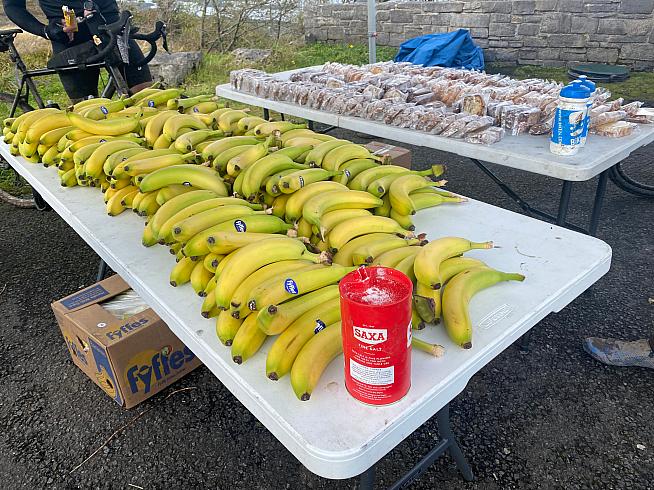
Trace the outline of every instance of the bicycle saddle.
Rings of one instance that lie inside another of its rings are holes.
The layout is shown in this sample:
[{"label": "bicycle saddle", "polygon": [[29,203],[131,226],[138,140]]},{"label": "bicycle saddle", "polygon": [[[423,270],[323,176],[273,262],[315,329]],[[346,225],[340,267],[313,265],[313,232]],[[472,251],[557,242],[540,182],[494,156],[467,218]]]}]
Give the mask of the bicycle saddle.
[{"label": "bicycle saddle", "polygon": [[0,30],[0,37],[11,36],[18,34],[23,32],[24,31],[18,28],[14,28],[12,29],[4,29]]}]

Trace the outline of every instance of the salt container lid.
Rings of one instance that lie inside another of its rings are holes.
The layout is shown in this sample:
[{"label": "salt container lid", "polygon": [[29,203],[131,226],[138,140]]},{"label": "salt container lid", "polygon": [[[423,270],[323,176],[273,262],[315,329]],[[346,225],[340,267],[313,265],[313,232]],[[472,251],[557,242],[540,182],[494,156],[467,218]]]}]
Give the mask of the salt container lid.
[{"label": "salt container lid", "polygon": [[572,82],[568,85],[561,89],[560,96],[568,98],[585,99],[589,98],[591,93],[590,89],[586,86],[585,86],[581,80],[577,80]]}]

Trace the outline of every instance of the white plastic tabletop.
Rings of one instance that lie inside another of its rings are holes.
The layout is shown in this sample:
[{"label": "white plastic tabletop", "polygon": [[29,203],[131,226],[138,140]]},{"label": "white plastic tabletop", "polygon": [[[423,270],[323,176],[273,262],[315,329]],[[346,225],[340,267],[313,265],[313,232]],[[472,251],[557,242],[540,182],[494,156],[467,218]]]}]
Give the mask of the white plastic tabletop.
[{"label": "white plastic tabletop", "polygon": [[471,313],[474,325],[473,349],[463,350],[452,344],[440,327],[429,327],[415,335],[446,346],[444,358],[436,359],[416,350],[412,360],[412,388],[403,400],[387,407],[372,407],[359,403],[349,396],[344,387],[342,357],[331,364],[308,403],[296,400],[287,378],[274,382],[265,377],[265,360],[270,342],[254,358],[239,366],[232,362],[229,349],[220,344],[214,332],[214,321],[203,319],[199,313],[201,302],[189,286],[174,289],[168,283],[168,275],[175,261],[166,248],[157,246],[149,249],[140,245],[143,219],[128,211],[116,217],[106,216],[100,191],[90,188],[64,188],[60,186],[56,172],[9,155],[7,146],[0,143],[0,152],[74,230],[164,319],[171,329],[204,363],[213,373],[267,428],[309,470],[323,477],[337,479],[357,476],[375,463],[461,392],[474,374],[552,311],[559,311],[607,272],[610,266],[611,248],[602,241],[477,201],[456,205],[446,205],[419,212],[415,220],[417,228],[433,239],[445,235],[461,235],[477,241],[492,239],[500,248],[470,254],[501,270],[522,272],[527,277],[524,283],[503,283],[480,293],[472,300]]},{"label": "white plastic tabletop", "polygon": [[[622,138],[610,138],[593,135],[589,136],[587,146],[576,155],[567,157],[554,155],[549,150],[549,138],[545,136],[534,136],[530,135],[508,136],[496,144],[486,146],[429,134],[414,130],[399,128],[360,118],[344,116],[291,103],[273,101],[234,90],[229,84],[216,86],[216,95],[239,102],[260,107],[313,121],[412,145],[432,148],[483,161],[570,181],[583,181],[588,180],[628,157],[633,151],[654,141],[654,125],[640,125],[637,131],[631,136]],[[295,70],[274,74],[281,79],[287,79]]]}]

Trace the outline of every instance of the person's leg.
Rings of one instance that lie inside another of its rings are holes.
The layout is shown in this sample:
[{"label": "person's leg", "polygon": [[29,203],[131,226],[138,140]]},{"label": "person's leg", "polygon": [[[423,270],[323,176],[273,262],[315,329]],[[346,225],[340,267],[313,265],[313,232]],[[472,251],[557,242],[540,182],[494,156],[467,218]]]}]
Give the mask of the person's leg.
[{"label": "person's leg", "polygon": [[152,84],[152,77],[149,69],[147,65],[141,66],[134,66],[143,60],[144,56],[136,41],[130,39],[129,46],[129,54],[130,64],[125,65],[125,71],[126,81],[132,94],[136,93],[148,87]]},{"label": "person's leg", "polygon": [[589,338],[585,339],[583,345],[584,350],[593,358],[607,365],[620,366],[634,366],[654,369],[654,335],[648,339],[644,339],[633,341],[624,341],[615,339]]}]

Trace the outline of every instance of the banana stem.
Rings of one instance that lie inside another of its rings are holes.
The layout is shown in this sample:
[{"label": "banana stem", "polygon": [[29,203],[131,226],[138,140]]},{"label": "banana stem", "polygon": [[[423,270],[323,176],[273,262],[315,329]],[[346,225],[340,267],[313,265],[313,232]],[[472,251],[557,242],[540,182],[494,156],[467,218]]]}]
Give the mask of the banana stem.
[{"label": "banana stem", "polygon": [[504,276],[505,280],[510,281],[512,280],[521,282],[524,281],[525,277],[524,275],[517,273],[504,273]]},{"label": "banana stem", "polygon": [[491,249],[495,246],[494,245],[492,241],[489,241],[485,242],[478,242],[480,243],[475,242],[471,242],[471,249]]},{"label": "banana stem", "polygon": [[414,335],[412,338],[412,347],[427,353],[435,357],[443,357],[445,350],[443,346],[438,344],[433,344],[417,338]]}]

